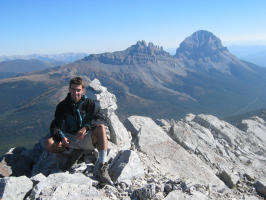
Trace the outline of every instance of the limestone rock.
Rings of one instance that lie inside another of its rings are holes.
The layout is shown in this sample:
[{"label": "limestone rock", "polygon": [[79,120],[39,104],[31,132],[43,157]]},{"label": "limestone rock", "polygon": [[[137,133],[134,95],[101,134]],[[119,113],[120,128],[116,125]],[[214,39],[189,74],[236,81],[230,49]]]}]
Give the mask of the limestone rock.
[{"label": "limestone rock", "polygon": [[104,195],[96,189],[97,188],[92,187],[92,181],[87,177],[82,174],[78,173],[74,174],[60,173],[55,173],[57,174],[52,174],[47,177],[45,181],[42,181],[36,185],[34,187],[31,193],[27,199],[28,200],[41,199],[46,200],[59,199],[63,200],[76,199],[85,200],[100,199],[104,199]]},{"label": "limestone rock", "polygon": [[259,194],[265,198],[266,198],[266,181],[264,180],[265,181],[261,180],[260,180],[256,181],[256,182],[254,186],[256,190]]},{"label": "limestone rock", "polygon": [[30,178],[34,184],[35,185],[40,182],[43,181],[47,180],[46,179],[46,176],[45,176],[41,173],[38,174]]},{"label": "limestone rock", "polygon": [[114,143],[122,150],[130,149],[131,145],[131,136],[124,126],[120,121],[117,116],[113,112],[108,118],[108,124],[110,132],[110,140]]},{"label": "limestone rock", "polygon": [[135,198],[139,199],[140,200],[146,200],[153,199],[155,195],[156,191],[155,186],[154,184],[148,184],[141,188],[135,190],[133,193],[132,197]]},{"label": "limestone rock", "polygon": [[173,191],[166,196],[163,200],[187,200],[185,199],[190,200],[208,200],[209,198],[205,195],[199,192],[194,192],[194,194],[192,195],[187,194],[182,192],[183,191],[178,190],[174,190],[176,191]]},{"label": "limestone rock", "polygon": [[[244,190],[253,190],[250,187],[253,183],[243,181],[246,174],[254,179],[259,179],[266,176],[266,171],[265,167],[266,163],[265,153],[266,153],[264,145],[252,131],[247,132],[241,131],[244,130],[249,130],[246,128],[241,130],[237,128],[226,122],[221,120],[214,116],[206,115],[195,115],[191,120],[184,119],[177,122],[170,128],[168,135],[188,151],[194,154],[210,166],[222,181],[230,188],[237,186],[238,190],[243,190],[238,186],[241,181],[242,187],[247,188]],[[263,125],[262,120],[259,120],[260,124],[260,130],[263,130]],[[253,120],[253,131],[256,126]]]},{"label": "limestone rock", "polygon": [[255,116],[248,119],[242,121],[238,126],[240,129],[246,132],[254,134],[257,138],[258,137],[261,141],[262,142],[266,143],[266,122],[261,118]]},{"label": "limestone rock", "polygon": [[114,181],[119,182],[127,182],[134,178],[139,177],[144,177],[144,168],[137,154],[133,151],[127,150],[123,150],[125,151],[120,151],[115,158],[113,162],[109,171],[110,175]]},{"label": "limestone rock", "polygon": [[112,94],[107,91],[107,88],[102,86],[98,79],[94,79],[94,80],[90,82],[87,90],[87,94],[88,98],[98,101],[101,109],[109,110],[107,111],[109,112],[114,112],[117,108],[116,99],[115,95]]},{"label": "limestone rock", "polygon": [[233,188],[237,183],[239,181],[239,177],[236,175],[227,171],[224,170],[222,171],[218,174],[217,175],[229,188]]},{"label": "limestone rock", "polygon": [[7,200],[23,200],[26,195],[32,188],[33,184],[31,180],[25,176],[22,176],[18,177],[9,177],[1,178],[0,181],[0,199]]},{"label": "limestone rock", "polygon": [[218,185],[221,187],[225,187],[223,183],[218,179],[208,166],[201,161],[196,157],[190,154],[183,149],[180,145],[176,143],[163,131],[161,127],[157,126],[154,121],[150,118],[146,117],[134,116],[130,116],[127,120],[125,124],[127,128],[131,131],[133,139],[136,143],[138,149],[147,154],[151,160],[155,160],[164,173],[169,173],[175,176],[184,178],[192,181],[193,182],[201,183]]},{"label": "limestone rock", "polygon": [[243,137],[240,137],[245,134],[242,131],[228,123],[224,121],[219,120],[217,117],[209,115],[198,115],[192,120],[200,125],[207,128],[212,131],[212,133],[214,137],[219,139],[224,140],[231,146],[241,146],[243,143]]},{"label": "limestone rock", "polygon": [[88,88],[88,92],[87,94],[89,98],[96,100],[96,102],[98,102],[100,107],[103,111],[106,116],[107,120],[107,125],[110,132],[110,140],[115,144],[122,150],[129,149],[131,145],[131,136],[120,121],[116,114],[115,115],[115,111],[117,108],[116,99],[115,95],[114,95],[109,92],[108,92],[106,88],[102,86],[98,79],[94,79],[94,80],[90,82]]}]

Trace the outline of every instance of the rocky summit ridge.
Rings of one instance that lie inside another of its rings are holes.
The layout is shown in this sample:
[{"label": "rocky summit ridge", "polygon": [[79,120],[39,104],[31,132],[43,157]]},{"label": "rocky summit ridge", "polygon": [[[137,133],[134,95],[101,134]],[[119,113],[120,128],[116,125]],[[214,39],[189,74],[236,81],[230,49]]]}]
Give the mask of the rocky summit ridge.
[{"label": "rocky summit ridge", "polygon": [[139,41],[134,45],[130,46],[130,47],[123,51],[117,51],[112,53],[94,54],[88,56],[83,59],[85,61],[93,60],[97,60],[103,63],[108,64],[128,65],[135,64],[144,64],[148,62],[155,62],[160,58],[166,57],[170,57],[170,54],[168,52],[164,51],[162,47],[157,46],[150,42],[147,46],[146,42],[142,40],[143,41]]},{"label": "rocky summit ridge", "polygon": [[148,117],[134,115],[127,118],[123,125],[118,118],[115,112],[117,108],[116,97],[112,94],[95,79],[88,84],[87,94],[90,98],[98,100],[108,119],[106,124],[109,141],[108,159],[110,164],[109,173],[115,184],[114,186],[102,185],[93,177],[92,172],[98,153],[94,151],[68,151],[61,154],[48,153],[44,147],[47,136],[43,137],[32,149],[28,149],[16,147],[11,149],[1,157],[0,168],[0,199],[32,200],[36,199],[49,200],[59,199],[63,200],[74,199],[84,200],[107,199],[117,200],[128,199],[145,200],[149,199],[160,200],[189,199],[199,200],[212,199],[241,199],[249,200],[262,199],[266,197],[266,148],[265,144],[266,138],[266,123],[262,118],[254,117],[243,121],[236,127],[211,115],[195,114],[189,114],[184,118],[178,121],[159,119],[155,121]]}]

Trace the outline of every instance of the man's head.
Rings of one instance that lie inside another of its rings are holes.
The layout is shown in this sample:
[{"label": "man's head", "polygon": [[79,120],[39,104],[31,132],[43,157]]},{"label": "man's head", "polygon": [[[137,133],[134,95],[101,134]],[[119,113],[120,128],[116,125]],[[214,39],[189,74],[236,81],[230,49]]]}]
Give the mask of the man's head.
[{"label": "man's head", "polygon": [[81,98],[85,90],[84,87],[84,82],[82,78],[80,77],[75,77],[71,79],[69,85],[69,90],[71,97],[71,98],[75,103],[79,102],[79,101]]}]

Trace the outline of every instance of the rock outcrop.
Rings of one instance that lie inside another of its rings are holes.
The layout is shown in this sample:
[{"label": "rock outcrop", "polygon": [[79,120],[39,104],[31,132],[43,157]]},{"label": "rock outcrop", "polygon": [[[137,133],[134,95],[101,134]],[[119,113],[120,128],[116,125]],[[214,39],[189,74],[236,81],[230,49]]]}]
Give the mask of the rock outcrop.
[{"label": "rock outcrop", "polygon": [[145,200],[150,199],[158,200],[187,199],[248,199],[252,200],[266,198],[266,178],[266,153],[265,136],[266,124],[263,119],[256,117],[245,120],[237,127],[210,115],[199,115],[189,114],[183,119],[179,121],[161,119],[154,122],[151,118],[139,116],[131,116],[122,124],[114,112],[117,108],[115,96],[110,93],[97,80],[93,80],[87,89],[89,97],[98,101],[108,118],[106,126],[109,137],[108,161],[110,165],[109,174],[115,184],[114,186],[102,185],[92,174],[97,157],[97,151],[88,151],[70,150],[60,154],[53,154],[46,151],[44,145],[47,135],[32,149],[14,148],[1,157],[0,168],[0,199],[32,200],[37,199],[51,200],[56,199],[77,199],[81,200],[98,199],[110,199],[114,200],[127,199]]}]

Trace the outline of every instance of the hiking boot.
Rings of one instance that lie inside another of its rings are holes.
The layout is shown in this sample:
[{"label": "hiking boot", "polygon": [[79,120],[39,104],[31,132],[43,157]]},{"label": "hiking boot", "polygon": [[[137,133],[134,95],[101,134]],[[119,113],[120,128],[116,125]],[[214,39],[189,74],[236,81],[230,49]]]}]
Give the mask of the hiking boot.
[{"label": "hiking boot", "polygon": [[108,167],[109,167],[107,162],[103,163],[100,163],[98,161],[95,165],[93,172],[94,177],[98,178],[101,183],[105,183],[111,185],[113,185],[113,183],[109,175],[108,171]]}]

